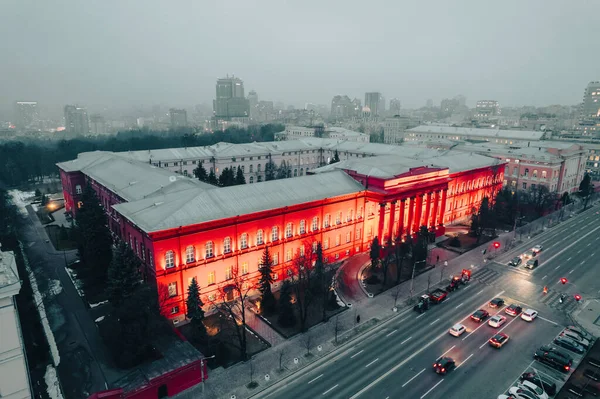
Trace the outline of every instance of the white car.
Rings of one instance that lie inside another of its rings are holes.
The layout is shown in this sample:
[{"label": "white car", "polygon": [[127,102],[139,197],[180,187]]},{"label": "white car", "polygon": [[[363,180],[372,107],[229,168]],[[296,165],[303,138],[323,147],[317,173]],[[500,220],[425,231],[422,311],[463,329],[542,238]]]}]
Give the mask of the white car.
[{"label": "white car", "polygon": [[518,387],[524,390],[530,391],[530,392],[535,394],[539,399],[548,399],[549,397],[547,393],[540,387],[538,385],[526,380],[524,380],[518,384]]},{"label": "white car", "polygon": [[455,324],[455,325],[451,327],[448,331],[450,335],[452,335],[456,337],[458,337],[463,334],[466,330],[465,326],[461,324]]},{"label": "white car", "polygon": [[531,322],[532,321],[537,317],[538,313],[538,312],[532,309],[526,309],[521,315],[521,317],[523,320]]},{"label": "white car", "polygon": [[537,245],[535,246],[531,249],[533,252],[538,253],[542,251],[543,247],[542,245]]},{"label": "white car", "polygon": [[497,328],[501,326],[506,322],[507,318],[503,316],[499,315],[495,315],[489,319],[488,324],[492,327],[493,327]]},{"label": "white car", "polygon": [[526,389],[519,387],[511,387],[508,392],[511,398],[518,399],[536,399],[539,397],[538,396]]}]

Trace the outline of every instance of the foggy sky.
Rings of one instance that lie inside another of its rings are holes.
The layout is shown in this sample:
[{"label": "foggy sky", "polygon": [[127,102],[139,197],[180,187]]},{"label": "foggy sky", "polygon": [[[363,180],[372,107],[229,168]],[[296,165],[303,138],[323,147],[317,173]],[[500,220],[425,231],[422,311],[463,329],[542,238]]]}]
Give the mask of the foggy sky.
[{"label": "foggy sky", "polygon": [[211,102],[214,97],[216,77],[234,74],[244,80],[246,92],[255,88],[261,100],[272,100],[300,106],[307,102],[329,104],[333,95],[344,94],[364,100],[365,91],[381,91],[388,100],[394,97],[401,99],[403,107],[421,107],[429,97],[437,103],[444,98],[464,94],[470,107],[479,99],[496,99],[504,106],[523,105],[574,104],[580,102],[587,82],[600,79],[599,22],[600,2],[595,0],[499,0],[493,1],[449,0],[312,0],[296,1],[274,0],[81,0],[67,1],[1,0],[0,5],[0,102],[3,107],[21,99],[56,105],[78,103],[90,107],[102,105],[167,104],[174,106]]}]

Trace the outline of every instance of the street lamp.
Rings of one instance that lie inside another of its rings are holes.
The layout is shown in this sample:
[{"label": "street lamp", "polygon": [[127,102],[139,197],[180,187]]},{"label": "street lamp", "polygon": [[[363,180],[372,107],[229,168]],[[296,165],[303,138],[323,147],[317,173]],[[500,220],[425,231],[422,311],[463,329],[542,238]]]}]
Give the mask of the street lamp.
[{"label": "street lamp", "polygon": [[424,263],[427,261],[425,260],[420,260],[422,261],[418,261],[414,262],[413,267],[411,281],[410,295],[412,299],[413,294],[414,282],[414,278],[416,266],[419,263]]},{"label": "street lamp", "polygon": [[204,357],[200,359],[201,371],[201,377],[202,389],[202,393],[204,393],[204,380],[205,382],[204,375],[204,360],[207,360],[212,359],[216,357],[216,355],[213,355],[209,357]]}]

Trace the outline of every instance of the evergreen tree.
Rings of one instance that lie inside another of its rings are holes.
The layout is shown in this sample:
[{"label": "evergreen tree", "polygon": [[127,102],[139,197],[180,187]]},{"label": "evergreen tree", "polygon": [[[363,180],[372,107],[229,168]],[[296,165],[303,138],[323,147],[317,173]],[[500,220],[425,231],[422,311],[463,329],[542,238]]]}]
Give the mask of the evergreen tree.
[{"label": "evergreen tree", "polygon": [[41,196],[41,206],[43,206],[47,205],[48,201],[47,195],[43,194]]},{"label": "evergreen tree", "polygon": [[330,164],[332,164],[340,162],[339,154],[337,148],[334,153],[334,155],[332,159],[330,160]]},{"label": "evergreen tree", "polygon": [[188,287],[186,303],[186,316],[195,328],[195,332],[201,337],[206,336],[206,329],[203,323],[204,316],[203,303],[200,296],[200,289],[195,276]]},{"label": "evergreen tree", "polygon": [[193,172],[194,176],[200,180],[200,181],[207,182],[208,178],[208,176],[207,172],[202,163],[198,163],[197,169],[196,167]]},{"label": "evergreen tree", "polygon": [[373,269],[377,267],[379,262],[381,248],[379,242],[378,237],[375,237],[372,242],[370,252],[371,266]]},{"label": "evergreen tree", "polygon": [[246,184],[246,182],[244,174],[240,166],[238,166],[235,178],[235,185],[239,185]]},{"label": "evergreen tree", "polygon": [[279,312],[278,321],[281,326],[286,327],[290,327],[296,325],[296,317],[294,311],[293,305],[291,301],[291,295],[292,289],[291,285],[288,281],[284,281],[280,292],[279,307]]},{"label": "evergreen tree", "polygon": [[584,211],[587,207],[588,203],[591,196],[594,192],[594,186],[591,181],[591,176],[586,172],[579,186],[579,190],[578,195],[582,198],[584,206]]},{"label": "evergreen tree", "polygon": [[235,176],[233,171],[233,167],[229,168],[230,167],[225,167],[227,168],[224,168],[220,176],[219,177],[219,185],[223,187],[226,187],[235,185]]},{"label": "evergreen tree", "polygon": [[219,184],[218,180],[213,169],[211,169],[206,182],[215,186]]},{"label": "evergreen tree", "polygon": [[270,156],[269,155],[269,159],[265,166],[265,181],[275,180],[276,176],[276,166],[272,160]]},{"label": "evergreen tree", "polygon": [[141,280],[140,270],[142,265],[140,260],[124,241],[121,241],[116,248],[108,271],[107,292],[111,304],[116,307],[120,306],[123,302],[129,298],[140,284]]},{"label": "evergreen tree", "polygon": [[38,189],[36,189],[34,194],[36,198],[40,198],[42,195],[41,191]]},{"label": "evergreen tree", "polygon": [[315,264],[312,277],[315,296],[321,300],[322,316],[322,320],[326,321],[327,318],[326,313],[328,301],[328,296],[330,293],[330,285],[327,279],[326,269],[326,265],[324,260],[322,246],[321,242],[317,242],[317,246],[313,256]]},{"label": "evergreen tree", "polygon": [[278,168],[277,169],[276,179],[283,179],[288,177],[288,167],[285,160],[282,160],[280,167]]},{"label": "evergreen tree", "polygon": [[261,304],[261,308],[265,314],[272,314],[275,309],[276,301],[271,289],[271,285],[274,281],[272,275],[272,258],[270,254],[268,246],[265,246],[259,267],[260,279],[259,277],[258,288],[262,295]]}]

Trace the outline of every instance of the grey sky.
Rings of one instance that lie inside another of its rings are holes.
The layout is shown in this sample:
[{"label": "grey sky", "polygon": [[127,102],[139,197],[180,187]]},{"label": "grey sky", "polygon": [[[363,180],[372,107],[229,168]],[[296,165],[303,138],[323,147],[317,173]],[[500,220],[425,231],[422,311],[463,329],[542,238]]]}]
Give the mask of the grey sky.
[{"label": "grey sky", "polygon": [[0,57],[0,101],[4,107],[16,100],[29,100],[58,105],[77,102],[89,106],[146,104],[189,105],[213,100],[216,77],[234,73],[245,81],[246,90],[255,89],[261,98],[299,105],[308,102],[330,104],[332,95],[343,94],[364,99],[364,91],[381,91],[387,99],[399,97],[405,107],[422,106],[429,97],[437,103],[443,98],[463,93],[471,107],[477,99],[496,99],[503,105],[522,105],[573,104],[581,101],[584,88],[589,81],[600,79],[599,25],[600,1],[514,0],[488,1],[448,0],[310,0],[296,1],[274,0],[79,0],[67,1],[1,0]]}]

